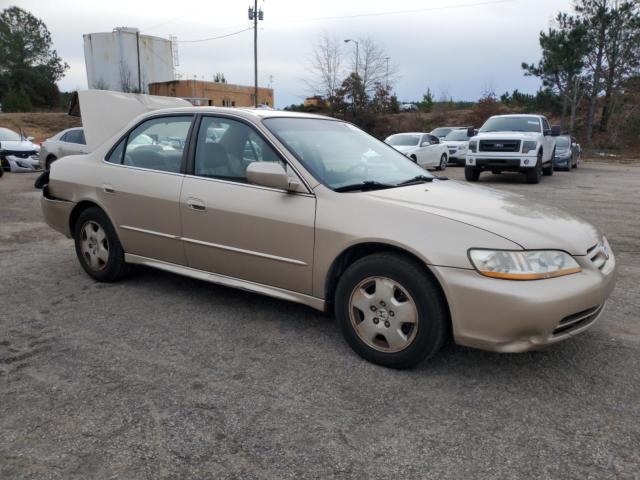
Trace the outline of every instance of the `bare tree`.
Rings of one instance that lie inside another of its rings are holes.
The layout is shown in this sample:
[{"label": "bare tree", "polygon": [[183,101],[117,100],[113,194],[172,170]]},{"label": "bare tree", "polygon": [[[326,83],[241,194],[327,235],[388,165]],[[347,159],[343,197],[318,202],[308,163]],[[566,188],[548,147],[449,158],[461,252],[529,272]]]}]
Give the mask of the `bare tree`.
[{"label": "bare tree", "polygon": [[341,46],[341,42],[324,32],[314,46],[310,60],[309,75],[305,82],[313,94],[319,94],[329,101],[335,98],[337,90],[340,88],[344,72],[342,67],[343,61],[343,56]]},{"label": "bare tree", "polygon": [[358,40],[358,58],[356,59],[356,50],[353,51],[351,59],[351,71],[356,72],[356,60],[358,64],[357,72],[361,79],[364,90],[367,95],[371,96],[375,95],[376,85],[384,85],[388,90],[393,84],[398,71],[397,66],[389,62],[389,58],[383,48],[379,45],[370,37],[366,37]]}]

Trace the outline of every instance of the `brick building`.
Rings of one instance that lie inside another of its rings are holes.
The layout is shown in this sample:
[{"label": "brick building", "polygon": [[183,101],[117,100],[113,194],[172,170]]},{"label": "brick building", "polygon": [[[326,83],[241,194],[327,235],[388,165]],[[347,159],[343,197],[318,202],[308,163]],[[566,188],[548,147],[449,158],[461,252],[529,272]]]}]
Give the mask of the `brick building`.
[{"label": "brick building", "polygon": [[[149,93],[153,95],[168,96],[184,98],[197,106],[254,107],[254,87],[197,80],[176,80],[164,82],[149,83]],[[274,93],[272,88],[258,88],[258,103],[274,107]]]}]

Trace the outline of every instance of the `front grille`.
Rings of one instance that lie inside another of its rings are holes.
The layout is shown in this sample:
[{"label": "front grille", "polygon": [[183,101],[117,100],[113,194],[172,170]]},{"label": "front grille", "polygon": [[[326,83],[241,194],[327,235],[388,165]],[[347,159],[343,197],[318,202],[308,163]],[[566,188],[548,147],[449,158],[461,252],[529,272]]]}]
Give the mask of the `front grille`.
[{"label": "front grille", "polygon": [[600,306],[595,306],[583,311],[570,315],[561,320],[558,325],[554,330],[552,334],[555,335],[565,334],[588,324],[595,320],[602,310],[604,305],[598,305]]},{"label": "front grille", "polygon": [[39,153],[35,150],[27,151],[19,151],[3,150],[2,152],[2,156],[13,156],[18,158],[25,159],[38,154]]},{"label": "front grille", "polygon": [[479,151],[484,152],[519,152],[520,150],[521,140],[480,140],[479,145]]},{"label": "front grille", "polygon": [[598,269],[602,271],[608,263],[610,257],[610,253],[606,250],[604,245],[602,242],[598,242],[598,243],[587,250],[587,257]]}]

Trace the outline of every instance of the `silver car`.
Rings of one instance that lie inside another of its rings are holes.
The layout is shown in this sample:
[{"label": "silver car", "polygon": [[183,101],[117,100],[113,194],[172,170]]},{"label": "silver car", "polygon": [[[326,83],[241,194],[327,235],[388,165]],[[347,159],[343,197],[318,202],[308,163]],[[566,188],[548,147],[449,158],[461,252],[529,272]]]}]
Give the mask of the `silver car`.
[{"label": "silver car", "polygon": [[49,170],[51,163],[60,158],[65,156],[90,153],[87,147],[83,127],[74,127],[62,131],[43,142],[41,147],[40,156],[41,167],[46,170]]}]

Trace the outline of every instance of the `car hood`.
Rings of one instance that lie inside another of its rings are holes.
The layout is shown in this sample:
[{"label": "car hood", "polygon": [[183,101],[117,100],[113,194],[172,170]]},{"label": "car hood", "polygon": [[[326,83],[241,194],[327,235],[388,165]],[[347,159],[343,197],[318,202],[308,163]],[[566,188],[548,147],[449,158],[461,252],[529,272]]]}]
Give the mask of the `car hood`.
[{"label": "car hood", "polygon": [[524,132],[502,131],[498,131],[494,132],[481,132],[477,134],[474,138],[476,140],[491,139],[514,140],[529,139],[534,140],[538,139],[541,133],[537,132]]},{"label": "car hood", "polygon": [[83,128],[88,150],[93,151],[104,142],[113,136],[135,118],[144,113],[155,110],[167,108],[182,107],[190,107],[191,103],[181,98],[145,95],[102,90],[86,90],[78,92]]},{"label": "car hood", "polygon": [[573,255],[586,255],[588,249],[600,241],[601,235],[596,228],[584,220],[555,207],[539,203],[520,195],[453,181],[435,181],[428,183],[402,188],[395,188],[363,193],[376,201],[393,203],[399,206],[407,207],[455,220],[493,233],[516,243],[525,249],[561,249]]},{"label": "car hood", "polygon": [[32,151],[39,151],[40,147],[32,142],[27,140],[21,141],[0,141],[0,149],[5,150],[17,152]]}]

